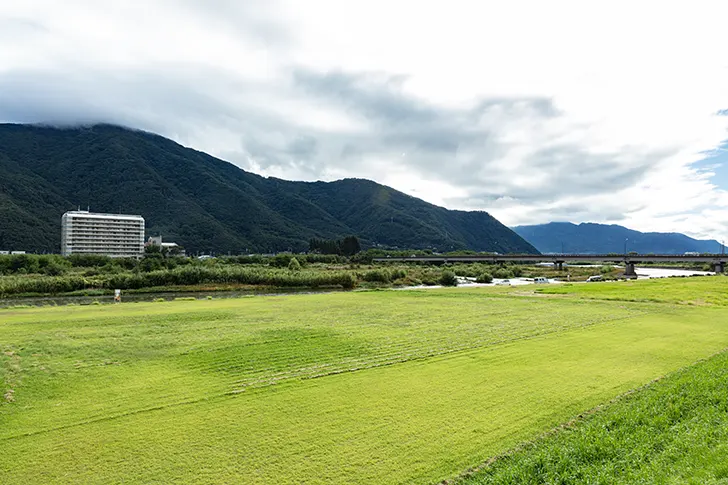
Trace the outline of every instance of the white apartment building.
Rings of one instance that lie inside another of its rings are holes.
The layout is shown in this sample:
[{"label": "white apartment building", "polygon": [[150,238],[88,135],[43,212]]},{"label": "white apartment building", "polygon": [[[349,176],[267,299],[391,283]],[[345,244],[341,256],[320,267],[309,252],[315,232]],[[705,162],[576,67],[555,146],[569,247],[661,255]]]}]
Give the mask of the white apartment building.
[{"label": "white apartment building", "polygon": [[104,255],[112,257],[142,257],[144,253],[145,231],[145,220],[141,215],[134,215],[94,213],[80,210],[67,212],[62,216],[61,231],[61,254],[65,256],[75,254],[91,254]]}]

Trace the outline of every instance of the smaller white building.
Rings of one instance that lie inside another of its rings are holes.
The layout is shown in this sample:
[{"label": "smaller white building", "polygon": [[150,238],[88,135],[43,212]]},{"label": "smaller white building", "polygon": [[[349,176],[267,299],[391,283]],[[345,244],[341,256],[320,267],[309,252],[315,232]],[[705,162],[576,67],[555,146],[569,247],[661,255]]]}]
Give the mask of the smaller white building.
[{"label": "smaller white building", "polygon": [[181,246],[176,243],[172,242],[163,242],[161,234],[160,236],[150,236],[145,244],[145,247],[152,246],[159,246],[166,254],[185,257],[185,250]]}]

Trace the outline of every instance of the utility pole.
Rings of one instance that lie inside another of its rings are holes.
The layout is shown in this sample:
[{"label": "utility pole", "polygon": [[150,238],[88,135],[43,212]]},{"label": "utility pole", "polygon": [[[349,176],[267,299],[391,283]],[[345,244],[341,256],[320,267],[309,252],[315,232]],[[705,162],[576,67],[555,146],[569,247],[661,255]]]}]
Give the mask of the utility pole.
[{"label": "utility pole", "polygon": [[624,245],[624,255],[626,258],[627,254],[627,244],[628,238],[625,238]]}]

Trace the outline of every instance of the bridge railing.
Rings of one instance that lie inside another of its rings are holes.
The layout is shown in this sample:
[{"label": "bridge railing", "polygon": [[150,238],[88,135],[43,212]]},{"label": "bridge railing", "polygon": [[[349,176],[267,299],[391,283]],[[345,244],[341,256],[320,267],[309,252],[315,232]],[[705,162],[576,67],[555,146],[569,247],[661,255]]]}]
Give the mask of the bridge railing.
[{"label": "bridge railing", "polygon": [[484,261],[497,262],[574,262],[581,261],[604,262],[635,262],[639,263],[650,262],[694,262],[723,263],[728,262],[728,255],[721,254],[680,255],[658,254],[546,254],[541,255],[523,254],[507,254],[505,255],[462,255],[458,256],[436,255],[429,255],[397,257],[379,257],[372,260],[379,262],[393,261],[452,262]]}]

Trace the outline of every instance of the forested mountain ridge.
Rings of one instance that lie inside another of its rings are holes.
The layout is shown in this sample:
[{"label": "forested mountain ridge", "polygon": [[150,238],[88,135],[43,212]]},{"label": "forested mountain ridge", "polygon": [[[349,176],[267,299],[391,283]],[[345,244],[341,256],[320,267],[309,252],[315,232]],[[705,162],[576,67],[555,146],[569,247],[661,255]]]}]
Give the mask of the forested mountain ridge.
[{"label": "forested mountain ridge", "polygon": [[32,125],[0,124],[0,249],[57,252],[60,244],[60,218],[65,211],[88,206],[95,212],[116,212],[140,214],[146,218],[147,235],[159,234],[184,246],[190,251],[243,252],[271,252],[285,250],[306,250],[311,238],[333,239],[356,234],[365,246],[376,245],[404,248],[432,248],[438,250],[469,249],[484,251],[535,253],[536,249],[484,211],[453,211],[442,208],[368,180],[348,179],[332,182],[296,182],[264,177],[244,171],[232,164],[150,133],[109,125],[69,128],[58,128]]},{"label": "forested mountain ridge", "polygon": [[643,254],[682,254],[686,252],[715,253],[721,250],[720,243],[714,240],[698,240],[679,233],[671,233],[641,232],[616,225],[589,223],[576,224],[565,222],[553,222],[546,224],[515,227],[512,229],[543,253],[561,253],[600,254],[630,252],[637,252]]}]

